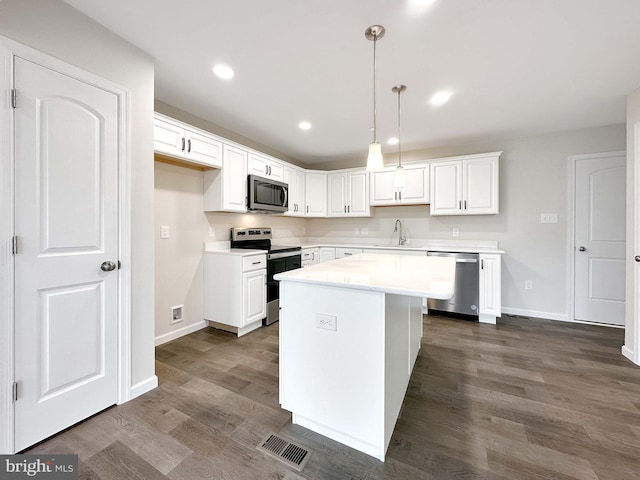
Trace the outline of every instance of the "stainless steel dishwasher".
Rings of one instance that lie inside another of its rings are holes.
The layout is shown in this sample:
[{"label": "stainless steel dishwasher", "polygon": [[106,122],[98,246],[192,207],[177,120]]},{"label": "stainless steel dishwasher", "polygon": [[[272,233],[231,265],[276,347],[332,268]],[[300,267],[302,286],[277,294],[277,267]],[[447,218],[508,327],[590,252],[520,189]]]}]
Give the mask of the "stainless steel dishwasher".
[{"label": "stainless steel dishwasher", "polygon": [[433,310],[468,315],[478,316],[479,284],[479,254],[451,252],[433,252],[429,251],[426,255],[431,256],[454,257],[456,261],[455,277],[454,296],[448,300],[428,299],[428,310]]}]

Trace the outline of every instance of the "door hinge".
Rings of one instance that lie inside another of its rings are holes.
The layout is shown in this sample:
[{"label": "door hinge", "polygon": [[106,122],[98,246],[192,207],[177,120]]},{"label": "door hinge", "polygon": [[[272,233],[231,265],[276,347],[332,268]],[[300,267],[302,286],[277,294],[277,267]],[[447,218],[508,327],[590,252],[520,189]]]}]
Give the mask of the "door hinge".
[{"label": "door hinge", "polygon": [[12,399],[14,403],[18,400],[18,383],[16,382],[14,382],[12,386]]},{"label": "door hinge", "polygon": [[17,236],[13,236],[12,239],[12,254],[14,255],[18,254],[18,238]]},{"label": "door hinge", "polygon": [[17,106],[17,93],[16,89],[12,89],[10,92],[11,107],[15,109]]}]

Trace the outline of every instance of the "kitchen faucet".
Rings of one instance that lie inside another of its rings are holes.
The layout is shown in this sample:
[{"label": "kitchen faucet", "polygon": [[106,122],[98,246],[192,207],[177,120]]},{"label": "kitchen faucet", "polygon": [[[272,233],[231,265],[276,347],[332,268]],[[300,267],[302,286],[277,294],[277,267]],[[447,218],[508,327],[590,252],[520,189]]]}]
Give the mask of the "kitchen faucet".
[{"label": "kitchen faucet", "polygon": [[398,218],[395,222],[394,228],[394,232],[398,232],[398,245],[404,245],[406,242],[406,236],[403,235],[402,224],[401,222]]}]

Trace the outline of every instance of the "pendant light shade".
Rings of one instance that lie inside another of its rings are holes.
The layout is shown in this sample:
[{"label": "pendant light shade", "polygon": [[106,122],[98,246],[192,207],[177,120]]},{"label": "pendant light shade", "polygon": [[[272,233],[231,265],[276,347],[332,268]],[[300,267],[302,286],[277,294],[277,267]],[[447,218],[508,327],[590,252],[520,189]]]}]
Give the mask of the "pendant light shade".
[{"label": "pendant light shade", "polygon": [[385,31],[384,27],[377,25],[372,25],[365,32],[365,37],[369,40],[373,41],[373,127],[373,141],[369,146],[369,150],[366,169],[369,171],[375,171],[380,170],[384,167],[381,146],[377,141],[376,88],[376,44],[378,40],[384,36]]},{"label": "pendant light shade", "polygon": [[393,188],[400,189],[406,186],[406,177],[404,169],[401,162],[401,106],[400,97],[401,93],[405,91],[407,87],[404,85],[397,85],[392,88],[392,92],[397,93],[398,127],[398,132],[397,136],[398,140],[398,165],[395,170],[394,175]]}]

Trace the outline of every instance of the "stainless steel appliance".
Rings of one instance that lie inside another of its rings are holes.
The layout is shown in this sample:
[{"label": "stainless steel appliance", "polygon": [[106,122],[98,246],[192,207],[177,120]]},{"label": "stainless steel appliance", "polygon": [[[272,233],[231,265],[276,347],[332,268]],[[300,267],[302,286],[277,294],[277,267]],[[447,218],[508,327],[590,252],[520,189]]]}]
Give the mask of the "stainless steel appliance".
[{"label": "stainless steel appliance", "polygon": [[263,250],[267,250],[267,316],[263,321],[263,325],[269,325],[279,320],[279,283],[273,278],[275,274],[299,268],[301,268],[301,246],[279,246],[271,244],[272,233],[271,228],[231,228],[231,248],[254,249]]},{"label": "stainless steel appliance", "polygon": [[288,209],[288,184],[254,175],[248,175],[248,186],[247,207],[249,211],[261,213],[285,213]]},{"label": "stainless steel appliance", "polygon": [[479,286],[479,258],[478,254],[451,252],[430,252],[426,255],[433,256],[454,257],[456,261],[454,296],[448,300],[444,300],[428,299],[428,311],[434,310],[459,314],[478,316]]}]

